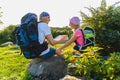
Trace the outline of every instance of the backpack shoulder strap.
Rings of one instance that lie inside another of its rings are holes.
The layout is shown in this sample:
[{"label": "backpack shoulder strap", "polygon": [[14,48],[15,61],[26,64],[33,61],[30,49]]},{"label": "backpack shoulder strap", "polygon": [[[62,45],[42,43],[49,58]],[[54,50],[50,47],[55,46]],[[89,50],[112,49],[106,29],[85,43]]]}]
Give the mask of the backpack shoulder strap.
[{"label": "backpack shoulder strap", "polygon": [[85,37],[82,29],[79,29],[81,32],[83,36],[83,40],[84,42],[83,43],[85,44]]}]

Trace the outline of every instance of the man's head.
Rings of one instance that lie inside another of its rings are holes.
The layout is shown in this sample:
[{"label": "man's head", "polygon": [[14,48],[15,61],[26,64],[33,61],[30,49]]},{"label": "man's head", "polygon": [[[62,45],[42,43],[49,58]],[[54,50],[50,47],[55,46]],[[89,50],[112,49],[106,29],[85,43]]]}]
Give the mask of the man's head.
[{"label": "man's head", "polygon": [[45,12],[42,12],[39,17],[40,17],[40,21],[42,21],[48,24],[50,20],[50,17],[49,13]]}]

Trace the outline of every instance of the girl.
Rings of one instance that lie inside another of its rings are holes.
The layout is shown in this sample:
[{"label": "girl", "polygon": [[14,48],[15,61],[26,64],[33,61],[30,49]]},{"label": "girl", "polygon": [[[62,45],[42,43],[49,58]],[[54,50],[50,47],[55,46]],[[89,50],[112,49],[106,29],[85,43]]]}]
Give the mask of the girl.
[{"label": "girl", "polygon": [[[73,32],[73,34],[70,40],[66,42],[63,46],[56,50],[58,51],[62,52],[61,51],[72,43],[75,42],[76,45],[80,45],[82,47],[84,45],[84,41],[83,34],[81,30],[80,23],[80,19],[79,18],[75,16],[76,17],[72,17],[70,20],[69,25]],[[75,45],[74,48],[76,50],[77,50]],[[78,51],[79,51],[79,50],[78,49]]]}]

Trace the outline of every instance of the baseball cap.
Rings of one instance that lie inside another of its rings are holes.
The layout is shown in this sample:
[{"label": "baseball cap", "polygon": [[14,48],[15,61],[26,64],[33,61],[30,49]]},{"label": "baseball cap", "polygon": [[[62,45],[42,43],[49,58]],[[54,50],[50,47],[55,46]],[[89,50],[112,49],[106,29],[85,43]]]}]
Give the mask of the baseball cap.
[{"label": "baseball cap", "polygon": [[76,17],[72,17],[70,20],[70,24],[71,23],[75,25],[81,24],[80,23],[80,19],[79,18],[75,16]]},{"label": "baseball cap", "polygon": [[40,18],[43,17],[50,16],[48,12],[43,12],[40,14]]}]

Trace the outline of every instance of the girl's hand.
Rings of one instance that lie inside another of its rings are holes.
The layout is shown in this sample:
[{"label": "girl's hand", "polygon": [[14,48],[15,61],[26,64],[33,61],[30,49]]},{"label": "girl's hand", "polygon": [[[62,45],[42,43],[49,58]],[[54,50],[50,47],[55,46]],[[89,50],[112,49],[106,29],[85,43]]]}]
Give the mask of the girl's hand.
[{"label": "girl's hand", "polygon": [[57,56],[62,57],[63,57],[62,51],[63,52],[61,49],[56,49],[56,52]]}]

